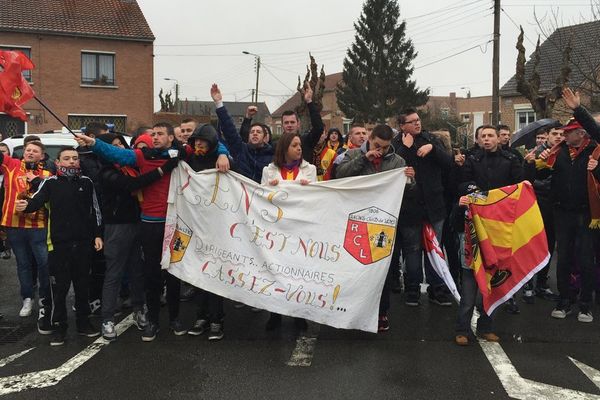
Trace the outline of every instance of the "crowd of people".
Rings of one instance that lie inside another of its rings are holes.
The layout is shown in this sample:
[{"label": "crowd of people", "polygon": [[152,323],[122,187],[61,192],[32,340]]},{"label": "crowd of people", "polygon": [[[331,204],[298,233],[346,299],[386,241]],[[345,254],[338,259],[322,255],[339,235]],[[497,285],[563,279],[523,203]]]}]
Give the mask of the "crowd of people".
[{"label": "crowd of people", "polygon": [[[574,118],[561,127],[536,131],[536,146],[521,153],[510,147],[511,132],[507,126],[482,125],[475,130],[475,145],[468,149],[454,148],[450,141],[423,129],[417,109],[402,110],[398,117],[398,130],[381,123],[368,132],[364,124],[354,123],[345,137],[336,127],[326,130],[308,84],[302,92],[310,117],[311,128],[302,134],[300,119],[294,111],[285,111],[281,117],[282,135],[275,139],[267,125],[253,120],[257,107],[249,107],[239,131],[223,103],[220,88],[215,84],[210,89],[220,128],[185,118],[178,127],[164,122],[137,131],[129,143],[123,135],[110,132],[103,123],[89,123],[84,134],[76,134],[78,148],[62,147],[55,160],[48,160],[39,137],[27,136],[22,159],[14,158],[0,147],[0,169],[3,175],[4,200],[1,223],[15,258],[23,303],[19,316],[29,317],[38,304],[38,333],[51,336],[50,345],[63,345],[68,327],[66,298],[72,283],[75,295],[74,309],[77,333],[90,337],[102,336],[107,340],[116,340],[115,318],[124,300],[133,310],[134,322],[146,343],[154,340],[158,334],[161,305],[166,302],[170,329],[176,335],[207,335],[210,341],[224,338],[224,299],[216,294],[186,285],[161,269],[160,263],[171,171],[184,159],[195,172],[215,168],[222,173],[232,169],[261,185],[276,186],[283,180],[297,181],[300,185],[403,168],[407,177],[390,267],[380,298],[378,332],[389,331],[390,292],[404,292],[405,305],[417,308],[422,302],[421,284],[427,282],[427,299],[438,306],[450,306],[452,302],[448,288],[423,255],[422,232],[424,223],[431,224],[446,253],[450,271],[462,294],[456,321],[456,344],[466,346],[475,334],[487,341],[498,341],[491,317],[482,310],[481,297],[473,271],[464,259],[464,217],[471,193],[486,191],[527,180],[533,184],[544,223],[550,254],[557,250],[557,295],[549,288],[549,263],[524,288],[522,299],[528,304],[539,298],[557,302],[551,317],[566,318],[577,304],[579,322],[592,322],[593,293],[600,300],[595,253],[600,246],[595,228],[600,225],[600,199],[597,189],[600,127],[580,102],[579,95],[566,88],[563,93],[566,104],[574,110]],[[179,317],[181,299],[194,298],[197,318],[189,327]],[[278,329],[283,321],[281,315],[271,313],[265,329]],[[504,306],[508,312],[519,313],[518,299],[513,298]],[[475,308],[480,309],[476,332],[471,332],[470,323]],[[93,325],[89,316],[94,311],[101,316],[101,328]],[[306,330],[306,320],[295,318],[296,328]]]}]

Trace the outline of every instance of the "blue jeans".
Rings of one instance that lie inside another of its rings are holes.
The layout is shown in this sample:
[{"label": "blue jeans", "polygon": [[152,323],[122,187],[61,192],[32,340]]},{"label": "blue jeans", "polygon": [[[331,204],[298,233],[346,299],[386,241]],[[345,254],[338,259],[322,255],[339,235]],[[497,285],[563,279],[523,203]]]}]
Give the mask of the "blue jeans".
[{"label": "blue jeans", "polygon": [[[423,257],[422,244],[422,233],[423,227],[421,223],[420,225],[398,226],[402,248],[402,252],[405,260],[406,272],[406,283],[407,291],[420,291],[419,286],[423,281],[423,268],[422,261]],[[425,275],[427,283],[433,288],[444,285],[443,281],[433,269],[427,257],[425,255]],[[442,234],[444,219],[430,224],[432,225],[439,243],[442,243]]]},{"label": "blue jeans", "polygon": [[20,284],[20,291],[22,299],[29,298],[34,298],[32,268],[33,259],[38,267],[39,294],[39,298],[48,298],[49,294],[48,252],[47,243],[47,228],[18,228],[6,227],[7,237],[17,261],[17,271]]}]

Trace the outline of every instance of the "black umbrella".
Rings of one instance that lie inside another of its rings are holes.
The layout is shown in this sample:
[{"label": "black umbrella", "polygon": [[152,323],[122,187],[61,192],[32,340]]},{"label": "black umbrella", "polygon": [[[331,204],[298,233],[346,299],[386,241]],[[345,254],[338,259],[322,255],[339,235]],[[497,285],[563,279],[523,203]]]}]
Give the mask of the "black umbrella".
[{"label": "black umbrella", "polygon": [[533,122],[525,126],[519,130],[515,132],[512,138],[511,143],[511,147],[514,148],[519,146],[524,145],[528,148],[534,147],[535,143],[535,135],[537,131],[541,128],[552,128],[561,126],[562,124],[557,120],[549,118],[545,118]]}]

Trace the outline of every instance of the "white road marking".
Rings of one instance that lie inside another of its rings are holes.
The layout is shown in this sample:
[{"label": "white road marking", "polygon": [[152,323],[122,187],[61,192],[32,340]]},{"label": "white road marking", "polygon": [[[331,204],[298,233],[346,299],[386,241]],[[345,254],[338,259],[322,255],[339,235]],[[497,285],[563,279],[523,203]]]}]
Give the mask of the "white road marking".
[{"label": "white road marking", "polygon": [[298,367],[309,367],[311,366],[314,350],[317,341],[317,337],[309,337],[301,336],[296,340],[296,345],[292,354],[289,360],[286,364],[289,366]]},{"label": "white road marking", "polygon": [[[77,354],[60,366],[54,369],[33,372],[0,378],[0,395],[4,395],[29,389],[49,387],[55,385],[74,371],[94,356],[103,348],[110,343],[100,337],[81,352]],[[133,325],[133,314],[131,314],[115,326],[118,336],[126,330]]]},{"label": "white road marking", "polygon": [[528,379],[522,378],[513,365],[499,343],[480,341],[479,343],[507,393],[511,397],[515,399],[526,400],[538,400],[542,399],[547,400],[600,400],[600,396],[592,394],[551,385],[533,381]]},{"label": "white road marking", "polygon": [[0,360],[0,367],[4,367],[5,366],[34,349],[35,347],[28,349],[18,353],[12,355]]},{"label": "white road marking", "polygon": [[600,371],[597,370],[577,360],[570,357],[568,357],[594,384],[600,389]]}]

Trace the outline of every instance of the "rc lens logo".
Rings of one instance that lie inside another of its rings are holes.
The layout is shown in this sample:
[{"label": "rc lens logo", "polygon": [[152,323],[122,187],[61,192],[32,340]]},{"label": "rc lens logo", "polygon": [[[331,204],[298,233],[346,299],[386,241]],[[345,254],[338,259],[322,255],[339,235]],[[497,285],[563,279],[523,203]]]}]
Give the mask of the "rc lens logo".
[{"label": "rc lens logo", "polygon": [[390,214],[376,207],[369,207],[369,208],[357,211],[349,215],[344,243],[344,249],[358,261],[363,264],[368,265],[376,262],[391,255],[396,231],[397,218]]},{"label": "rc lens logo", "polygon": [[186,224],[179,217],[178,219],[175,232],[173,236],[170,244],[170,248],[171,254],[170,263],[176,263],[182,260],[189,245],[193,232],[190,227]]}]

